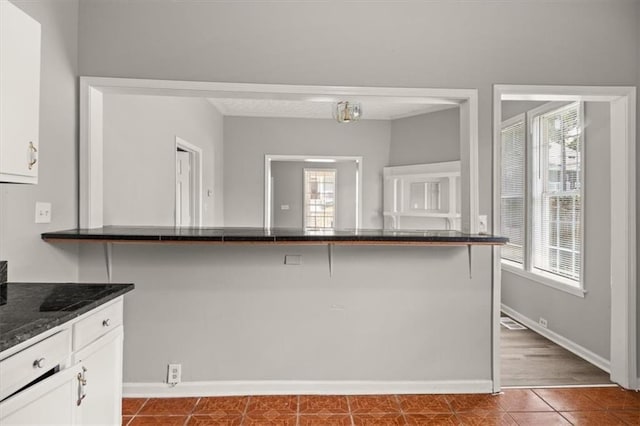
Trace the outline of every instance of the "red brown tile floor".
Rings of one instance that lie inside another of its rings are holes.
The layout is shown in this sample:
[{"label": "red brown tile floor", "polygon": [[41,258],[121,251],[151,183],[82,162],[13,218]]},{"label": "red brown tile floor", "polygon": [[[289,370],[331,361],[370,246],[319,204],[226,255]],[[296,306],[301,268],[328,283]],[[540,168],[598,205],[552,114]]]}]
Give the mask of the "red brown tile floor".
[{"label": "red brown tile floor", "polygon": [[582,388],[510,389],[497,396],[481,394],[332,396],[262,396],[179,398],[125,398],[122,403],[123,413],[122,424],[131,426],[148,425],[278,425],[286,426],[345,425],[536,425],[544,426],[561,425],[640,425],[640,393],[613,387]]}]

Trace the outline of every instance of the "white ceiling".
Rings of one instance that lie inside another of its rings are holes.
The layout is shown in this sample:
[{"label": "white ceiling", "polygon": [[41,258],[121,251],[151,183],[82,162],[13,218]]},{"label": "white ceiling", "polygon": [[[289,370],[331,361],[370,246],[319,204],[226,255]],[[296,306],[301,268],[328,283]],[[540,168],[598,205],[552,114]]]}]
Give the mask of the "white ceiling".
[{"label": "white ceiling", "polygon": [[[318,100],[272,99],[223,98],[208,98],[209,102],[213,104],[223,116],[258,117],[332,119],[333,113],[337,100],[319,98]],[[390,120],[409,117],[456,107],[457,105],[430,104],[411,102],[403,102],[374,99],[369,99],[362,101],[358,101],[362,107],[362,120]]]}]

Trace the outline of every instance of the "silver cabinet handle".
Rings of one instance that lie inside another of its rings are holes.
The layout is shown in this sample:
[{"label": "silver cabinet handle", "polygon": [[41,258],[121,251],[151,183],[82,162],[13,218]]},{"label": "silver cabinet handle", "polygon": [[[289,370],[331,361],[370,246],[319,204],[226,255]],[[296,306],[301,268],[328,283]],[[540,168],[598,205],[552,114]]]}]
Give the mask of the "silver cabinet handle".
[{"label": "silver cabinet handle", "polygon": [[33,368],[43,368],[45,364],[45,359],[43,356],[42,358],[36,359],[33,363]]},{"label": "silver cabinet handle", "polygon": [[82,401],[86,396],[85,386],[87,385],[87,381],[86,376],[87,369],[83,366],[82,368],[82,372],[77,374],[78,386],[78,394],[77,405],[80,406],[82,402]]},{"label": "silver cabinet handle", "polygon": [[28,150],[29,148],[29,160],[28,167],[30,171],[36,163],[38,159],[37,158],[37,153],[38,151],[30,140]]},{"label": "silver cabinet handle", "polygon": [[109,327],[110,325],[110,319],[108,318],[104,320],[103,319],[102,325],[105,327]]}]

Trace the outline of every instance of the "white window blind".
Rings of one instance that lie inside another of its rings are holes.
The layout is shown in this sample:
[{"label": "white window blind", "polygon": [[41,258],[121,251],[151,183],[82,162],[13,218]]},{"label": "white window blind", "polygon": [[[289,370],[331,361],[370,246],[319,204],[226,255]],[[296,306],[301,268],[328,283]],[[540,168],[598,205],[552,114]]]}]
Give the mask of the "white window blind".
[{"label": "white window blind", "polygon": [[513,124],[502,127],[502,160],[501,183],[501,235],[509,238],[509,242],[502,248],[502,258],[522,264],[524,260],[525,228],[525,189],[526,177],[525,173],[526,157],[526,146],[525,122],[524,117]]},{"label": "white window blind", "polygon": [[534,117],[535,135],[535,143],[534,168],[536,173],[533,191],[533,268],[579,282],[581,270],[582,224],[582,149],[580,113],[579,103],[574,103],[556,110]]},{"label": "white window blind", "polygon": [[304,169],[304,228],[331,229],[335,227],[336,207],[336,169]]}]

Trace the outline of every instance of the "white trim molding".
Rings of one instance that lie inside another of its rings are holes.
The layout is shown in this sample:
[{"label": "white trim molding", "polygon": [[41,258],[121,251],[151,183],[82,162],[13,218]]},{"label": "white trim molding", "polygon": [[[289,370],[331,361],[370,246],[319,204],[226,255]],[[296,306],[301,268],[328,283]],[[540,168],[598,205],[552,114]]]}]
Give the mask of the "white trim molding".
[{"label": "white trim molding", "polygon": [[[611,168],[610,197],[611,225],[611,249],[610,253],[611,271],[610,281],[611,289],[611,351],[610,368],[611,380],[626,388],[638,387],[637,355],[638,333],[636,320],[637,315],[636,219],[636,88],[617,86],[544,86],[522,85],[495,85],[493,96],[493,229],[495,233],[500,233],[500,190],[502,101],[518,101],[605,102],[609,104],[611,117],[610,136]],[[494,290],[499,296],[500,250],[497,246],[494,251]],[[496,348],[496,336],[494,332],[494,367],[499,365],[499,352]],[[499,311],[494,293],[494,331],[498,326],[496,322]],[[499,383],[499,368],[493,368],[493,381]]]},{"label": "white trim molding", "polygon": [[501,266],[503,272],[508,272],[522,277],[529,280],[534,281],[557,290],[565,292],[581,298],[585,297],[587,291],[580,287],[574,286],[568,283],[563,282],[562,277],[552,276],[548,277],[542,274],[524,270],[523,268],[511,264],[506,260],[502,260]]},{"label": "white trim molding", "polygon": [[547,328],[542,327],[535,321],[529,318],[509,307],[501,303],[501,310],[508,315],[535,332],[557,344],[608,373],[610,373],[610,361],[598,355],[586,348]]},{"label": "white trim molding", "polygon": [[80,148],[79,153],[80,173],[79,228],[98,228],[103,226],[103,163],[102,158],[103,94],[144,94],[209,98],[224,97],[228,98],[254,96],[261,98],[270,97],[281,99],[307,99],[316,98],[348,100],[370,99],[380,101],[414,103],[418,105],[455,106],[460,107],[460,152],[463,169],[462,183],[463,193],[461,210],[463,232],[475,233],[478,227],[479,184],[478,177],[478,89],[393,88],[376,87],[318,86],[209,82],[93,77],[82,76],[80,80]]},{"label": "white trim molding", "polygon": [[264,395],[288,395],[295,394],[322,395],[397,394],[492,393],[492,384],[490,380],[419,381],[275,381],[209,381],[183,382],[173,386],[161,382],[143,383],[123,383],[123,397],[168,397]]}]

